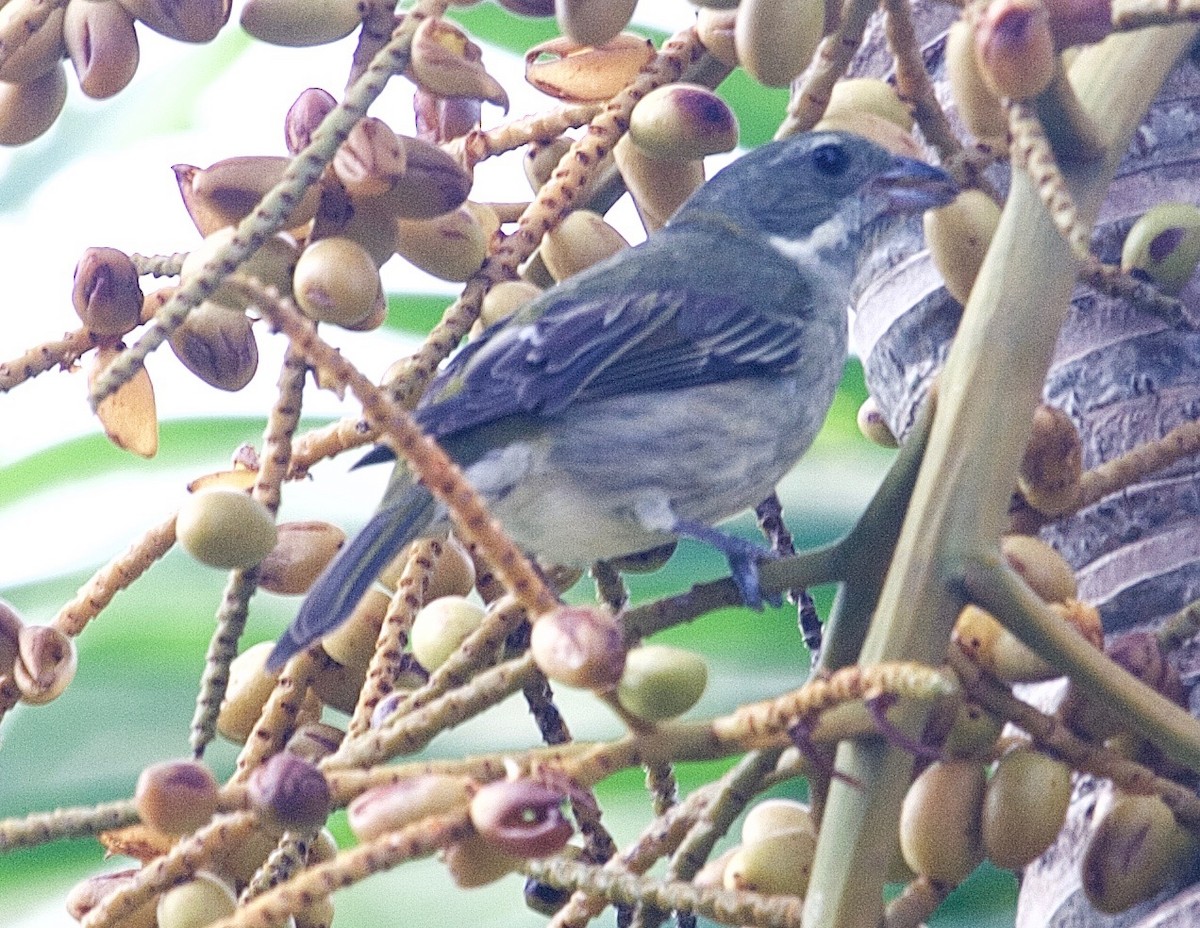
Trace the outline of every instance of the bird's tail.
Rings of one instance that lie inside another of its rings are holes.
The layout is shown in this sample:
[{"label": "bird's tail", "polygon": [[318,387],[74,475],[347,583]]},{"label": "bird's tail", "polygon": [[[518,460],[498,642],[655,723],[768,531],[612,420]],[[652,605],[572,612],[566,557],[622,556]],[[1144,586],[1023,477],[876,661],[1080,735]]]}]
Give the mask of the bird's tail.
[{"label": "bird's tail", "polygon": [[343,549],[317,580],[305,598],[295,619],[277,642],[267,662],[267,670],[276,671],[290,658],[342,624],[390,560],[432,521],[436,508],[432,495],[421,485],[411,484],[380,508],[347,547]]}]

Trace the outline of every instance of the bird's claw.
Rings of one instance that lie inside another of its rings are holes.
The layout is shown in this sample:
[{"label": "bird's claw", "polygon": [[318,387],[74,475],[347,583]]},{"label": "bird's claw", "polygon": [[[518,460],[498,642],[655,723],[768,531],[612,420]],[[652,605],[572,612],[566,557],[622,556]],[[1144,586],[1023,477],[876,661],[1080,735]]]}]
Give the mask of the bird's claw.
[{"label": "bird's claw", "polygon": [[[783,598],[782,593],[764,595],[759,578],[759,561],[776,559],[779,555],[752,543],[746,541],[747,549],[743,551],[725,551],[726,556],[731,572],[731,576],[745,605],[756,611],[762,611],[766,603],[777,608],[782,606]],[[732,537],[730,541],[741,541]]]},{"label": "bird's claw", "polygon": [[731,577],[745,606],[760,612],[766,603],[776,607],[782,606],[783,594],[779,593],[764,596],[759,579],[759,561],[776,559],[779,555],[753,541],[729,535],[706,525],[682,521],[675,524],[673,531],[677,534],[704,542],[724,555],[730,568]]}]

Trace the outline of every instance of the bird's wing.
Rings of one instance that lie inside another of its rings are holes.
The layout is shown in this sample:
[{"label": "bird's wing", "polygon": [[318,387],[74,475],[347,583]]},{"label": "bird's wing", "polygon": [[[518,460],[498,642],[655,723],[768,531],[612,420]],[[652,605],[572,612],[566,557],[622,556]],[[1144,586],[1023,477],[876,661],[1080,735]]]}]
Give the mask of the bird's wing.
[{"label": "bird's wing", "polygon": [[[596,267],[568,285],[549,291],[529,309],[464,348],[437,378],[418,411],[418,421],[432,436],[443,437],[512,415],[550,416],[571,404],[608,396],[670,389],[786,370],[799,363],[805,349],[805,334],[813,323],[813,290],[793,266],[769,250],[734,244],[717,255],[692,254],[692,234],[662,235],[619,261]],[[752,274],[745,273],[744,261],[754,262]]]}]

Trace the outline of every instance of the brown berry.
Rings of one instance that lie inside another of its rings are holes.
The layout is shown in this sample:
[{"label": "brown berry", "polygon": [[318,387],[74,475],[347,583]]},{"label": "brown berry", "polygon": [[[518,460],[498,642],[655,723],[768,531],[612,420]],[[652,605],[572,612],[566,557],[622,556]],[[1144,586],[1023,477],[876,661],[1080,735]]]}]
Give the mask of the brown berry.
[{"label": "brown berry", "polygon": [[286,829],[312,829],[324,824],[331,809],[332,798],[327,781],[315,764],[295,754],[282,752],[273,756],[251,773],[247,783],[247,794],[251,805],[268,814]]},{"label": "brown berry", "polygon": [[191,833],[209,822],[216,811],[219,797],[219,784],[207,767],[196,761],[166,761],[145,768],[139,777],[134,796],[141,821],[165,834],[182,835]]}]

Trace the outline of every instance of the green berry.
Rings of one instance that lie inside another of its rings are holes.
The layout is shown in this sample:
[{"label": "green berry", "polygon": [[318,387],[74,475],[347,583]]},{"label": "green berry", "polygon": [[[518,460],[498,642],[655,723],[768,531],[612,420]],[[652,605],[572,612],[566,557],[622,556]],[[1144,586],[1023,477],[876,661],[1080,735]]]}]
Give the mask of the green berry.
[{"label": "green berry", "polygon": [[194,558],[207,565],[223,569],[245,569],[258,564],[276,545],[276,526],[270,513],[263,504],[246,493],[235,490],[212,489],[191,495],[180,508],[176,522],[176,531],[179,542]]},{"label": "green berry", "polygon": [[422,608],[414,619],[410,640],[413,654],[426,670],[433,671],[447,660],[461,644],[482,622],[485,614],[482,606],[458,596],[446,596],[432,601]]},{"label": "green berry", "polygon": [[1121,266],[1123,270],[1148,277],[1160,290],[1170,295],[1177,295],[1191,277],[1200,261],[1200,208],[1186,203],[1164,203],[1152,207],[1135,222],[1128,233],[1122,251]]},{"label": "green berry", "polygon": [[617,689],[618,701],[625,710],[646,721],[659,721],[676,717],[691,708],[703,694],[707,681],[707,666],[700,656],[688,651],[664,645],[649,645],[631,650],[627,656],[624,671]]}]

